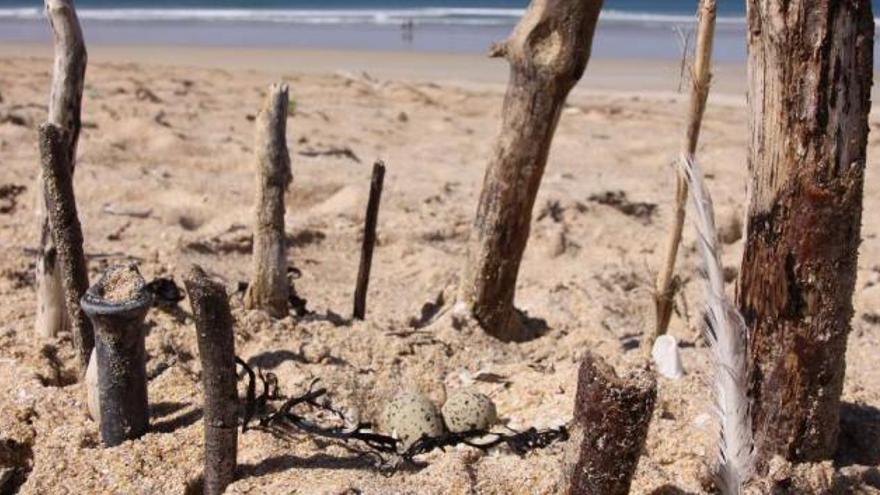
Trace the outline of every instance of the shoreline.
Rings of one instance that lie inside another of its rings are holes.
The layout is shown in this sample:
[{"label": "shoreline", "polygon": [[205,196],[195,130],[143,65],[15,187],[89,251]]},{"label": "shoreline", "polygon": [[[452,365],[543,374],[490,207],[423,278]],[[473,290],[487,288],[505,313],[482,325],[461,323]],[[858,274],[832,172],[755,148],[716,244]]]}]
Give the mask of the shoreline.
[{"label": "shoreline", "polygon": [[[234,71],[257,71],[275,77],[293,74],[365,73],[384,79],[398,79],[422,82],[440,82],[470,87],[481,86],[504,87],[508,76],[507,63],[478,54],[283,48],[240,48],[164,45],[98,44],[88,46],[90,63],[134,63],[154,66],[193,67]],[[591,61],[587,70],[575,91],[580,92],[638,95],[650,94],[674,98],[686,96],[686,91],[679,89],[680,61],[599,57]],[[720,102],[745,104],[745,63],[721,62],[714,65],[712,96]],[[48,59],[52,57],[52,44],[32,42],[0,42],[0,58],[36,57]]]}]

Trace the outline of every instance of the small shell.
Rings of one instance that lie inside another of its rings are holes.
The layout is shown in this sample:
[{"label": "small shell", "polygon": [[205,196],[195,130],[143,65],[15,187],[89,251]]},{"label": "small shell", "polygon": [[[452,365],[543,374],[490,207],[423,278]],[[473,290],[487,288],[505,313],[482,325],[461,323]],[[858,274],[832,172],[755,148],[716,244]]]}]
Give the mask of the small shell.
[{"label": "small shell", "polygon": [[490,398],[483,394],[468,389],[464,389],[455,392],[448,398],[442,409],[443,418],[449,431],[459,433],[476,430],[487,430],[497,421],[496,407]]},{"label": "small shell", "polygon": [[412,392],[405,392],[398,395],[388,403],[383,414],[383,425],[386,432],[390,433],[400,440],[402,449],[407,449],[414,443],[424,436],[437,437],[443,434],[443,420],[435,404],[420,394]]}]

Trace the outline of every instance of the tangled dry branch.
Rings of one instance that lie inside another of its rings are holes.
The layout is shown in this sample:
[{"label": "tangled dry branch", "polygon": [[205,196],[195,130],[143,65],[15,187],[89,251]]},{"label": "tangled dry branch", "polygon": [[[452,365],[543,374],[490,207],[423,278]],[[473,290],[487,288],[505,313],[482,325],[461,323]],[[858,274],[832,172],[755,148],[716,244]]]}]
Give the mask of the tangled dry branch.
[{"label": "tangled dry branch", "polygon": [[[522,456],[533,450],[545,448],[554,443],[568,441],[569,433],[565,426],[543,430],[532,428],[522,431],[511,430],[507,433],[476,430],[459,433],[447,432],[438,437],[423,437],[403,451],[398,450],[399,441],[391,436],[374,432],[372,424],[363,422],[351,423],[341,409],[334,406],[330,400],[328,389],[317,386],[318,380],[312,381],[306,393],[288,398],[281,394],[277,378],[274,374],[255,371],[242,359],[236,358],[237,362],[244,370],[248,378],[242,425],[242,433],[255,429],[277,433],[276,428],[287,428],[292,427],[310,435],[341,441],[345,443],[356,442],[367,449],[354,449],[359,453],[374,459],[377,468],[391,474],[395,473],[400,467],[418,465],[415,457],[436,450],[461,445],[465,445],[485,451],[504,445],[518,455]],[[301,406],[309,408],[317,417],[326,419],[312,419],[296,411]],[[261,383],[262,389],[257,395],[257,380]],[[274,408],[273,403],[281,404]]]}]

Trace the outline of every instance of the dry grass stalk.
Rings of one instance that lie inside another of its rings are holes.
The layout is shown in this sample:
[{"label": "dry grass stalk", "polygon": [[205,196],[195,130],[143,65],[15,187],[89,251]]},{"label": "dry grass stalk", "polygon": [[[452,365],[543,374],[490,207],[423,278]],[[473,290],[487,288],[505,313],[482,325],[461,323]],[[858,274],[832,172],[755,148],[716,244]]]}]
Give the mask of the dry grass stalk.
[{"label": "dry grass stalk", "polygon": [[[45,0],[46,13],[54,35],[54,50],[55,54],[48,115],[48,122],[66,131],[65,160],[72,174],[75,166],[77,145],[81,126],[80,112],[87,58],[83,36],[72,0]],[[37,303],[35,329],[37,335],[49,338],[54,337],[67,325],[62,284],[56,261],[56,251],[50,231],[46,208],[46,199],[43,194],[42,180],[40,176],[37,190],[42,192],[38,195],[37,210],[40,229],[40,247],[36,264]]]},{"label": "dry grass stalk", "polygon": [[81,378],[85,375],[94,343],[94,335],[92,325],[80,306],[79,301],[88,288],[89,283],[87,267],[83,247],[83,236],[78,216],[73,187],[72,171],[68,146],[69,138],[61,128],[52,124],[45,124],[39,129],[43,196],[46,202],[46,217],[56,254],[55,265],[56,272],[60,279],[64,301],[61,307],[67,309],[67,318],[70,323]]},{"label": "dry grass stalk", "polygon": [[249,309],[261,309],[273,316],[281,318],[288,314],[289,302],[289,284],[287,276],[286,245],[284,226],[285,207],[284,195],[292,179],[290,159],[286,139],[286,125],[289,100],[287,84],[272,84],[262,108],[256,120],[256,152],[258,192],[254,233],[253,262],[253,275],[245,296],[245,307]]},{"label": "dry grass stalk", "polygon": [[[686,160],[694,157],[698,143],[702,121],[710,88],[711,78],[711,57],[714,38],[717,5],[715,0],[700,0],[697,42],[692,77],[692,84],[685,136],[682,149],[682,159]],[[677,285],[674,280],[674,269],[683,230],[688,194],[688,184],[676,166],[676,188],[674,208],[674,220],[670,230],[665,251],[664,263],[657,275],[654,294],[656,313],[656,323],[654,335],[646,340],[646,349],[650,352],[655,337],[666,333],[671,316]]]},{"label": "dry grass stalk", "polygon": [[469,245],[468,256],[461,282],[459,299],[487,332],[502,340],[525,340],[531,336],[514,309],[514,294],[519,267],[529,234],[532,211],[562,107],[570,90],[582,76],[588,62],[595,27],[602,4],[602,0],[565,1],[533,0],[510,39],[493,47],[492,56],[504,56],[510,62],[510,75],[502,110],[502,124],[486,172]]}]

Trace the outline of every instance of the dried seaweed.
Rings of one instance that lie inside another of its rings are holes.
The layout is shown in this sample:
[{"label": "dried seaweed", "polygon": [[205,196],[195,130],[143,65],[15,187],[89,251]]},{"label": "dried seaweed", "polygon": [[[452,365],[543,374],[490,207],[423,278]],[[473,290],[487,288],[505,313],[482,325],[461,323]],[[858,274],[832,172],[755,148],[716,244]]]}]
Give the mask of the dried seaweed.
[{"label": "dried seaweed", "polygon": [[[329,391],[325,388],[316,388],[319,380],[314,380],[304,394],[287,398],[281,394],[275,374],[256,372],[242,359],[236,358],[237,363],[243,368],[248,378],[242,425],[242,433],[255,429],[281,435],[280,429],[295,428],[309,435],[341,441],[358,453],[375,459],[377,468],[389,474],[393,474],[403,467],[417,465],[415,458],[430,451],[461,445],[466,445],[485,451],[504,445],[517,455],[522,456],[533,450],[545,448],[555,443],[568,440],[569,434],[565,426],[544,430],[532,428],[520,432],[511,429],[506,433],[477,430],[459,433],[447,432],[438,437],[423,437],[403,451],[398,450],[399,441],[393,437],[373,431],[372,424],[363,422],[350,424],[343,411],[334,406],[329,398]],[[308,417],[297,411],[300,406],[307,407],[318,419]],[[262,391],[258,396],[256,392],[258,377],[262,383]],[[353,448],[348,442],[355,442],[366,449]],[[272,402],[281,402],[280,406],[272,408]]]},{"label": "dried seaweed", "polygon": [[26,189],[24,185],[10,184],[0,185],[0,214],[7,214],[12,213],[16,210],[18,196],[22,194]]}]

